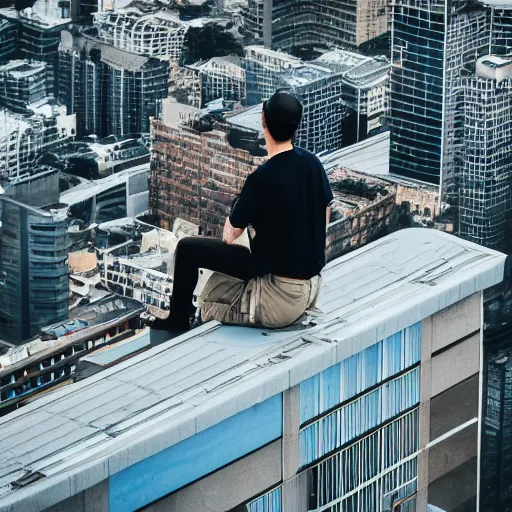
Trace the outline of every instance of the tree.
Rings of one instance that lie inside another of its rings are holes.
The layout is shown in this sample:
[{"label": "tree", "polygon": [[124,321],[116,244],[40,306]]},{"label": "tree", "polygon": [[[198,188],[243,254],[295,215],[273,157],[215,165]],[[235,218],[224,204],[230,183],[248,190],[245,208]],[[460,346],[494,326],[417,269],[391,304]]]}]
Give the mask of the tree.
[{"label": "tree", "polygon": [[208,24],[199,28],[193,27],[188,30],[185,38],[184,51],[184,64],[191,64],[201,60],[208,60],[215,57],[230,55],[243,56],[243,46],[232,34],[216,24]]}]

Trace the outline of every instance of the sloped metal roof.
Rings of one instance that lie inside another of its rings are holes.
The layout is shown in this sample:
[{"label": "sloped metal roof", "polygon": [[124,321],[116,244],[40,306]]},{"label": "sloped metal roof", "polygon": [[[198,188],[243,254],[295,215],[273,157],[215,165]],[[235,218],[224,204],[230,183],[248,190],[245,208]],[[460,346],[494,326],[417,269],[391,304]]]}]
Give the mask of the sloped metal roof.
[{"label": "sloped metal roof", "polygon": [[[213,322],[161,345],[81,382],[56,391],[0,419],[0,511],[35,512],[77,493],[140,461],[289,388],[386,337],[502,280],[506,256],[437,231],[419,228],[400,231],[330,263],[323,272],[324,281],[318,306],[323,312],[316,326],[270,331],[251,328],[221,326]],[[29,473],[36,474],[40,479],[21,487],[11,485]]]}]

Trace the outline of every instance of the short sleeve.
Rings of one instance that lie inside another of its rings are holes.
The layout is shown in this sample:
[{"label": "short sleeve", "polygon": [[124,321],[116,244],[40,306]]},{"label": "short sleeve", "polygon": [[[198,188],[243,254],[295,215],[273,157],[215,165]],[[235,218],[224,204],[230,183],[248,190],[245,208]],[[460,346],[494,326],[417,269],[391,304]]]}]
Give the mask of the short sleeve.
[{"label": "short sleeve", "polygon": [[324,168],[322,164],[320,162],[320,170],[322,178],[323,187],[324,195],[325,207],[327,208],[332,201],[333,199],[333,194]]},{"label": "short sleeve", "polygon": [[229,217],[232,226],[236,228],[241,228],[245,229],[248,225],[255,222],[258,211],[258,205],[261,204],[261,197],[259,197],[257,182],[258,181],[254,172],[248,176],[244,185],[238,197],[235,201],[232,207],[231,213]]}]

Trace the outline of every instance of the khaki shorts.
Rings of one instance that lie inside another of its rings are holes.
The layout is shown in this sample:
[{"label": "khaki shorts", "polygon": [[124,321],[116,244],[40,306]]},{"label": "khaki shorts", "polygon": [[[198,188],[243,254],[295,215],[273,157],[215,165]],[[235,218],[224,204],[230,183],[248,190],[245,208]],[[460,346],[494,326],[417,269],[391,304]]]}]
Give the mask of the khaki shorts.
[{"label": "khaki shorts", "polygon": [[276,328],[288,326],[297,321],[307,310],[315,307],[321,284],[321,278],[317,276],[309,280],[304,281],[280,277],[269,274],[245,282],[239,279],[219,273],[213,273],[206,284],[198,300],[198,304],[202,322],[217,320],[225,324],[246,325],[259,327]]}]

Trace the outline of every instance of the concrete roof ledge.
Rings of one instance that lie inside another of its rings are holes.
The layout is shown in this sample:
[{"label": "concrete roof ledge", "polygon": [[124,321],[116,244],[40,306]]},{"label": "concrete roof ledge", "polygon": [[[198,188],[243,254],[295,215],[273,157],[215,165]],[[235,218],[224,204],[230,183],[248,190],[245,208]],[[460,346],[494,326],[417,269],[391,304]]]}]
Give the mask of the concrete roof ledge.
[{"label": "concrete roof ledge", "polygon": [[[221,326],[212,322],[80,382],[60,389],[0,419],[2,435],[0,462],[0,511],[33,512],[50,506],[90,487],[126,468],[190,437],[297,384],[375,343],[469,296],[502,281],[506,256],[441,232],[421,228],[400,231],[330,263],[323,272],[323,285],[318,304],[323,313],[315,327],[269,331],[251,328]],[[26,470],[40,471],[45,477],[21,489],[13,490],[9,484],[22,476]],[[49,428],[52,433],[52,453],[42,450],[48,442]]]}]

